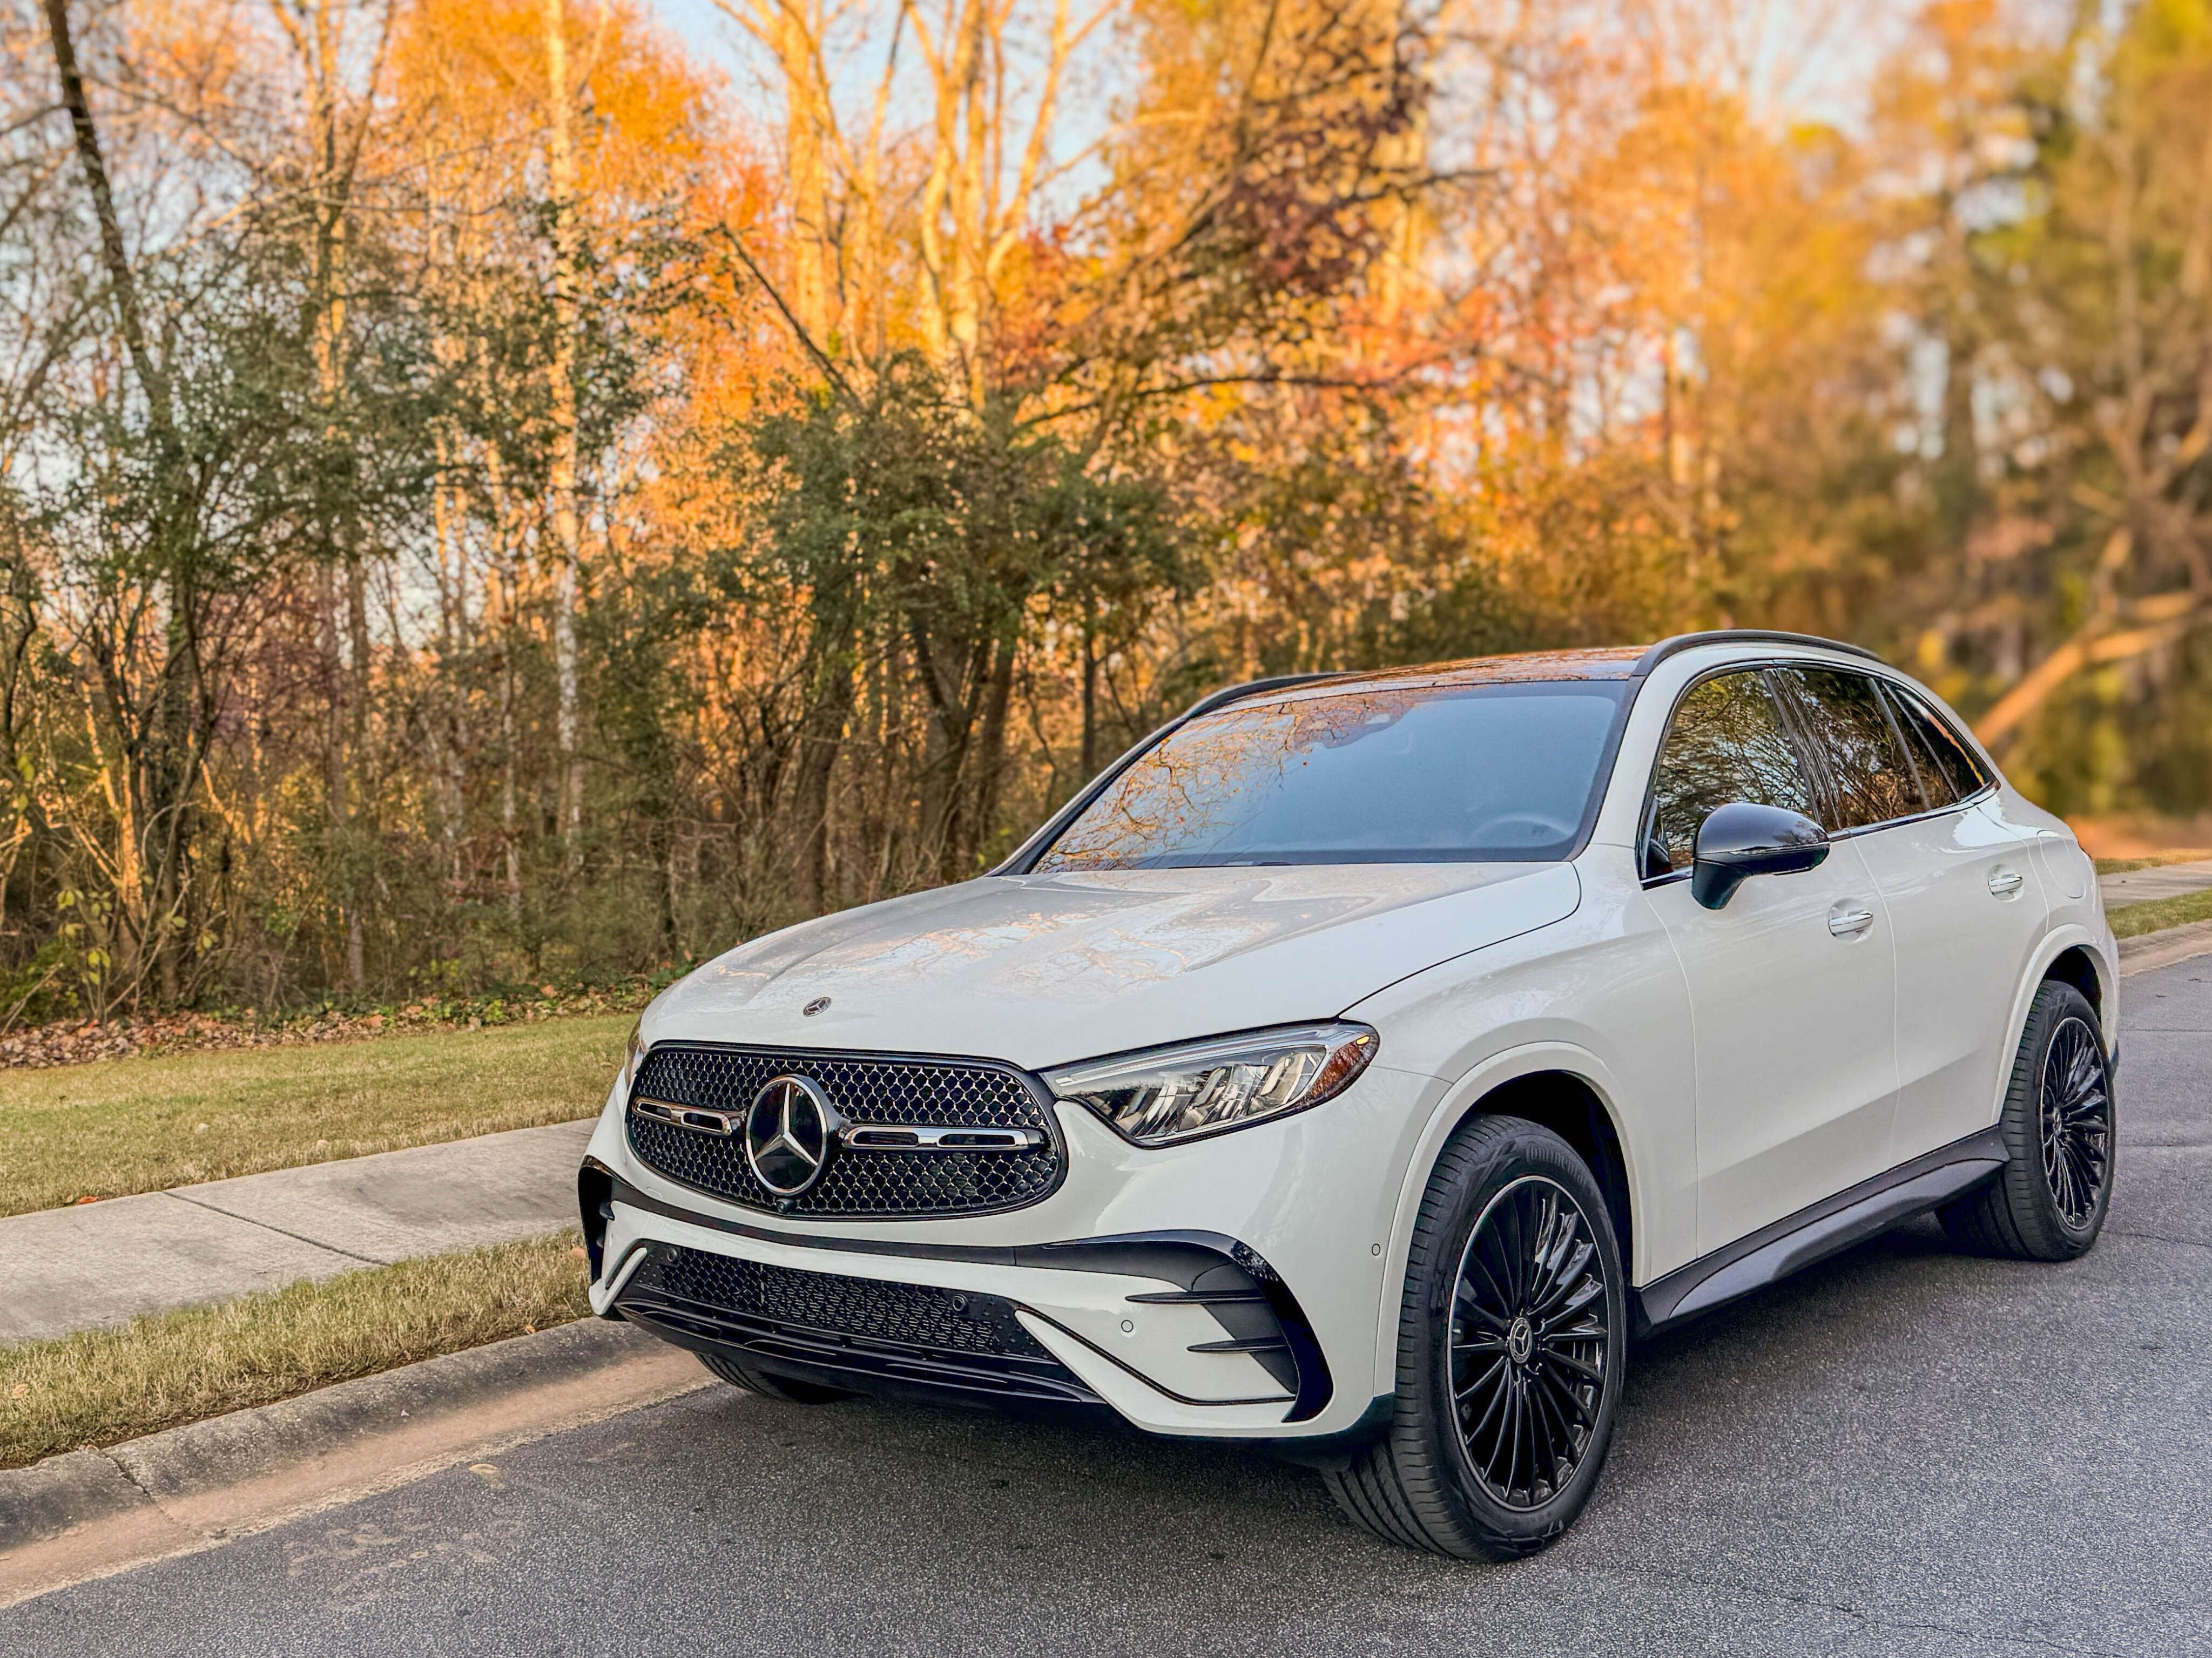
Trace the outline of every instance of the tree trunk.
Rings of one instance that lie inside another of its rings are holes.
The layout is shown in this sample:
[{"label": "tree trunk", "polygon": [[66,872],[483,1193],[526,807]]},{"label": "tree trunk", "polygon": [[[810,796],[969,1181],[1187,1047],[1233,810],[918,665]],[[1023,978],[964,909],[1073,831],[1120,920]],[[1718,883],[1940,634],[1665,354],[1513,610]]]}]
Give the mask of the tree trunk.
[{"label": "tree trunk", "polygon": [[814,594],[808,653],[801,676],[809,700],[800,723],[794,804],[804,838],[801,851],[805,893],[812,913],[819,914],[834,907],[830,865],[830,800],[831,782],[854,708],[856,688],[852,660],[855,621],[850,581],[818,583]]},{"label": "tree trunk", "polygon": [[341,643],[337,580],[331,562],[325,559],[316,562],[313,575],[318,653],[327,687],[321,738],[328,850],[339,896],[341,927],[347,941],[348,982],[358,988],[361,981],[352,975],[354,939],[358,923],[351,866],[349,782],[346,756],[348,675]]},{"label": "tree trunk", "polygon": [[116,891],[118,935],[137,930],[131,992],[134,996],[151,969],[164,997],[173,999],[179,988],[176,949],[192,824],[190,807],[198,783],[198,735],[205,694],[193,613],[198,596],[189,574],[193,507],[167,376],[153,356],[97,131],[70,29],[65,0],[46,0],[45,9],[63,106],[70,115],[78,158],[100,232],[100,250],[126,354],[145,398],[158,477],[149,542],[166,553],[168,565],[155,579],[164,602],[163,659],[155,677],[154,708],[141,716],[123,686],[128,670],[119,660],[111,678],[109,708],[133,761],[126,786],[136,797],[125,833],[135,843],[125,851],[121,866],[137,872]]},{"label": "tree trunk", "polygon": [[1096,695],[1099,664],[1097,652],[1095,601],[1085,598],[1082,642],[1080,774],[1085,785],[1097,774],[1096,745],[1097,742]]},{"label": "tree trunk", "polygon": [[1004,762],[1008,718],[1019,636],[1018,615],[1001,632],[994,645],[993,663],[983,702],[969,830],[963,853],[962,879],[975,874],[977,858],[995,827]]},{"label": "tree trunk", "polygon": [[[365,574],[358,554],[349,554],[345,566],[349,679],[346,691],[348,748],[356,765],[365,753],[372,665],[367,616]],[[349,833],[349,865],[346,927],[346,967],[349,986],[357,991],[364,986],[366,976],[362,855],[366,849]],[[374,796],[365,790],[361,809],[353,817],[373,836],[376,829]]]},{"label": "tree trunk", "polygon": [[774,46],[786,88],[787,186],[792,209],[793,312],[801,326],[820,349],[830,349],[833,312],[830,276],[833,258],[826,154],[827,90],[820,85],[816,36],[809,16],[793,3],[778,7]]},{"label": "tree trunk", "polygon": [[559,757],[559,817],[566,854],[572,868],[580,855],[582,786],[580,740],[578,647],[575,625],[581,531],[578,499],[579,454],[575,372],[579,313],[575,167],[571,133],[571,99],[563,0],[544,0],[544,30],[548,83],[548,169],[552,200],[554,347],[550,372],[552,435],[550,475],[555,588],[553,638],[557,686],[556,732]]}]

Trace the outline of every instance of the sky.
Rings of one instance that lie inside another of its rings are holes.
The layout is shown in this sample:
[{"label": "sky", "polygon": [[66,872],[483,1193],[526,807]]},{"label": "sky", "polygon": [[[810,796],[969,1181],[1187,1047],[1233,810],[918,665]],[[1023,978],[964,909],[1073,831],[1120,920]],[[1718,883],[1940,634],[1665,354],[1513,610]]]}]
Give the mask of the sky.
[{"label": "sky", "polygon": [[[1736,0],[1747,31],[1764,44],[1753,50],[1769,66],[1788,60],[1794,70],[1771,113],[1785,118],[1812,119],[1853,128],[1863,115],[1871,80],[1881,59],[1899,43],[1915,6],[1911,0]],[[647,0],[663,23],[701,60],[722,69],[739,100],[760,98],[763,90],[746,68],[736,27],[711,0]],[[1673,10],[1668,0],[1655,0],[1654,11]],[[757,114],[772,122],[775,112],[763,108]]]}]

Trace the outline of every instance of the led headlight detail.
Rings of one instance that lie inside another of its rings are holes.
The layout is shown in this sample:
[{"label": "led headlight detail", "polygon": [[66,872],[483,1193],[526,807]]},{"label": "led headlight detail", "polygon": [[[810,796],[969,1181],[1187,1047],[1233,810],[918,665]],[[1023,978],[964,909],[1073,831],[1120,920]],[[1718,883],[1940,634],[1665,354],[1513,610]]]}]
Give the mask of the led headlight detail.
[{"label": "led headlight detail", "polygon": [[1164,1145],[1267,1121],[1316,1105],[1344,1090],[1370,1061],[1378,1046],[1377,1034],[1369,1027],[1343,1021],[1271,1029],[1070,1065],[1043,1073],[1043,1080],[1058,1098],[1082,1103],[1138,1145]]},{"label": "led headlight detail", "polygon": [[642,1014],[634,1024],[627,1042],[625,1054],[619,1076],[618,1089],[626,1100],[630,1089],[635,1080],[637,1071],[644,1052],[641,1038],[642,1019]]}]

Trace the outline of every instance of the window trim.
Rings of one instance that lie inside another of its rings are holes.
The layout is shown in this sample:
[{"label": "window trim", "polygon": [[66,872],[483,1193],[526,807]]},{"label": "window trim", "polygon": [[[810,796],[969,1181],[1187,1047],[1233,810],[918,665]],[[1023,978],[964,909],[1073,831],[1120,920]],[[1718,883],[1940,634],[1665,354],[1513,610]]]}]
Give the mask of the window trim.
[{"label": "window trim", "polygon": [[[1147,754],[1191,722],[1245,701],[1261,701],[1272,692],[1299,689],[1334,677],[1326,675],[1258,682],[1203,700],[1177,719],[1157,729],[1104,769],[1004,861],[982,873],[987,877],[1029,875],[1081,817],[1123,774]],[[1572,863],[1587,851],[1611,790],[1629,721],[1648,681],[1631,677],[1620,680],[1561,677],[1510,682],[1511,689],[1521,689],[1552,684],[1616,684],[1623,687],[1597,755],[1593,777],[1574,838],[1553,857],[1516,859],[1494,856],[1378,859],[1332,859],[1328,865],[1287,863],[1274,867],[1324,867],[1369,863],[1525,863],[1532,865]],[[1121,866],[1175,869],[1240,867],[1237,865]]]},{"label": "window trim", "polygon": [[[1814,663],[1809,665],[1838,674],[1853,674],[1867,679],[1875,688],[1875,701],[1899,750],[1906,758],[1909,774],[1923,804],[1920,811],[1872,823],[1826,831],[1832,842],[1932,817],[1952,809],[1956,801],[1939,809],[1926,805],[1928,794],[1909,744],[1889,708],[1881,677],[1857,670]],[[1799,706],[1804,694],[1777,684],[1775,692],[1802,749],[1817,773],[1816,787],[1826,793],[1825,809],[1835,818],[1844,815],[1846,793],[1816,730],[1810,726]],[[1768,664],[1765,671],[1806,665],[1802,663]]]},{"label": "window trim", "polygon": [[[1875,688],[1875,698],[1900,752],[1904,754],[1926,811],[1936,812],[1927,768],[1923,767],[1918,745],[1906,729],[1899,712],[1897,692],[1881,680],[1869,676]],[[1955,793],[1945,804],[1946,807],[1957,803]],[[1932,764],[1935,757],[1931,751],[1927,757]],[[1944,779],[1944,786],[1949,786],[1948,779]]]},{"label": "window trim", "polygon": [[1918,704],[1926,717],[1943,730],[1967,756],[1982,780],[1978,787],[1954,801],[1953,807],[1978,803],[1997,791],[2002,780],[1977,743],[1959,730],[1953,722],[1911,683],[1891,675],[1872,675],[1890,697]]},{"label": "window trim", "polygon": [[[1631,851],[1642,889],[1648,890],[1691,878],[1692,869],[1673,869],[1656,876],[1641,874],[1645,842],[1643,835],[1656,805],[1656,770],[1681,702],[1701,684],[1731,673],[1754,672],[1764,676],[1773,668],[1812,666],[1864,675],[1887,692],[1892,685],[1912,695],[1910,682],[1869,665],[1829,664],[1812,657],[1760,657],[1720,664],[1693,677],[1676,694],[1669,708],[1646,778],[1638,820],[1638,841]],[[1770,684],[1769,690],[1780,709],[1783,725],[1813,791],[1826,810],[1833,811],[1832,786],[1825,757],[1811,746],[1787,697]],[[2002,780],[1991,774],[1978,789],[1945,805],[1871,824],[1827,832],[1831,843],[1929,820],[1969,809],[1996,793]],[[1971,755],[1980,755],[1926,699],[1915,696]],[[1911,762],[1911,750],[1901,732],[1895,732]],[[1976,766],[1978,772],[1990,769],[1985,763]],[[1894,719],[1885,705],[1885,717]]]},{"label": "window trim", "polygon": [[[1692,692],[1711,681],[1735,674],[1756,674],[1764,681],[1767,669],[1783,663],[1809,659],[1772,659],[1762,657],[1720,664],[1695,676],[1680,689],[1670,704],[1646,778],[1638,822],[1638,843],[1632,850],[1640,884],[1645,890],[1691,878],[1692,868],[1672,869],[1656,877],[1641,873],[1646,844],[1643,833],[1650,823],[1656,800],[1656,774],[1674,721],[1682,704]],[[1816,803],[1823,805],[1824,773],[1814,766],[1784,697],[1770,683],[1766,693],[1773,700],[1784,738],[1790,744]]]},{"label": "window trim", "polygon": [[[1947,805],[1830,834],[1831,842],[1929,821],[1972,807],[1996,793],[2000,782],[1994,775],[1972,793],[1961,796]],[[1911,689],[1907,683],[1890,674],[1864,671],[1866,677],[1875,681],[1886,691],[1894,684],[1909,692]],[[1960,738],[1954,730],[1952,734],[1971,755],[1979,752],[1973,745]],[[1928,710],[1931,718],[1942,718],[1931,706]],[[1854,668],[1848,671],[1863,671]],[[1950,722],[1943,722],[1948,730]]]}]

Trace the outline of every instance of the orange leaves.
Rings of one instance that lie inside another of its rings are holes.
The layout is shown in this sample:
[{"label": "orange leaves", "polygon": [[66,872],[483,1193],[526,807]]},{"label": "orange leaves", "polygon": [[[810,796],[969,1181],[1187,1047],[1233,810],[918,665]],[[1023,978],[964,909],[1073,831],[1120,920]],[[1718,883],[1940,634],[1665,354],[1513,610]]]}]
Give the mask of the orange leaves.
[{"label": "orange leaves", "polygon": [[[720,183],[719,157],[729,149],[711,105],[712,84],[631,0],[569,0],[565,8],[582,208],[588,216],[602,202],[623,217],[618,203],[652,200]],[[508,191],[544,194],[542,150],[549,100],[543,0],[417,0],[404,15],[394,52],[399,120],[422,135],[427,149],[448,165],[483,171]]]}]

